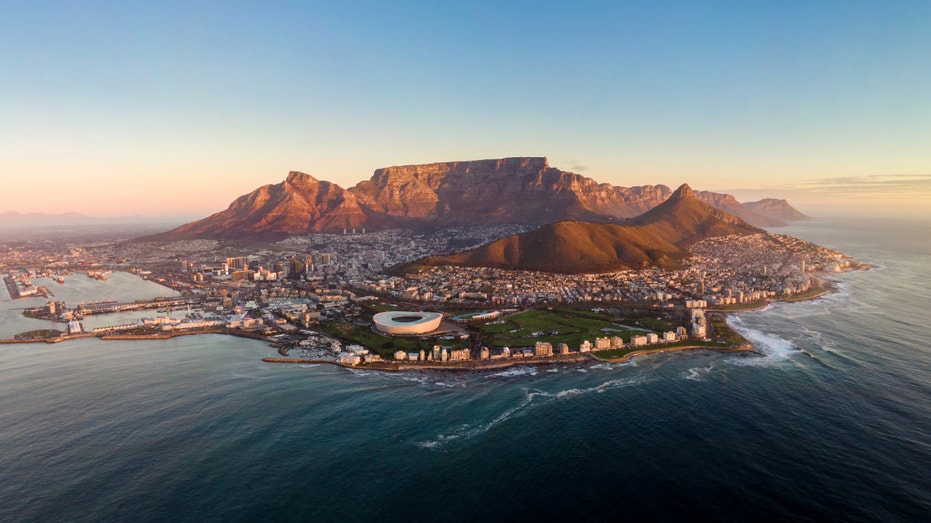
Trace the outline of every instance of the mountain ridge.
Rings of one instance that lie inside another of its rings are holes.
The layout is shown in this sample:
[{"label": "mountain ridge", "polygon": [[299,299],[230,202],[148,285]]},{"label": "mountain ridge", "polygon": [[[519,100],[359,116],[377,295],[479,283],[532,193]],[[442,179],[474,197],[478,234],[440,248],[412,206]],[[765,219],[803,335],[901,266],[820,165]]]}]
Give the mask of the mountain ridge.
[{"label": "mountain ridge", "polygon": [[[371,177],[347,189],[298,171],[291,171],[282,183],[265,185],[233,201],[227,209],[149,239],[228,238],[281,238],[289,235],[319,232],[341,232],[347,229],[366,227],[373,230],[395,227],[412,227],[478,225],[512,223],[539,225],[564,220],[618,223],[646,212],[668,199],[672,192],[665,184],[622,187],[600,182],[585,176],[551,167],[546,157],[514,157],[508,158],[396,166],[376,169]],[[698,197],[761,226],[785,225],[785,222],[748,209],[731,196],[699,191]]]},{"label": "mountain ridge", "polygon": [[756,201],[742,204],[755,213],[777,219],[787,223],[810,220],[812,219],[791,206],[786,199],[767,198]]},{"label": "mountain ridge", "polygon": [[683,184],[666,201],[641,215],[622,224],[563,221],[547,224],[535,230],[507,237],[483,246],[453,255],[428,258],[397,268],[397,272],[416,270],[425,266],[448,265],[577,274],[606,272],[653,267],[678,268],[682,259],[688,256],[688,248],[698,241],[715,236],[758,234],[764,231],[745,222],[700,200],[698,196],[687,184]]}]

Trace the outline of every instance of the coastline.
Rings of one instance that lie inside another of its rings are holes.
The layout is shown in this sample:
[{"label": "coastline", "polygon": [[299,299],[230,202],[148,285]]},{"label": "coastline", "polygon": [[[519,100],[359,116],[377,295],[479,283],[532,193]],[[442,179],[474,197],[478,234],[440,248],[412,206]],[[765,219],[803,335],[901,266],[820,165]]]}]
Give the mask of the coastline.
[{"label": "coastline", "polygon": [[[507,360],[471,360],[438,364],[431,362],[421,364],[386,361],[368,363],[360,365],[348,365],[335,360],[324,360],[278,357],[264,357],[261,361],[269,363],[315,365],[326,364],[348,369],[361,369],[390,372],[421,371],[443,371],[462,372],[495,370],[524,365],[545,365],[565,363],[601,362],[614,363],[622,363],[643,356],[692,350],[707,350],[729,352],[741,352],[753,350],[753,344],[741,337],[741,343],[734,345],[717,347],[705,345],[661,346],[634,351],[615,358],[600,357],[597,351],[545,357],[516,358]],[[95,338],[106,341],[164,340],[176,337],[210,334],[217,334],[266,340],[257,336],[250,336],[243,333],[217,329],[204,331],[159,333],[139,335],[123,334],[96,335],[91,333],[59,336],[55,338],[22,340],[6,339],[0,340],[0,344],[57,343],[74,339]]]},{"label": "coastline", "polygon": [[[336,360],[323,360],[280,357],[264,357],[261,361],[269,363],[314,365],[327,364],[349,369],[363,369],[390,372],[419,371],[445,371],[460,372],[494,370],[523,365],[543,365],[565,363],[583,363],[587,361],[614,363],[623,363],[642,356],[694,350],[706,350],[726,352],[745,352],[754,350],[754,345],[741,336],[741,342],[734,345],[716,347],[706,345],[660,346],[633,351],[615,358],[600,357],[596,351],[540,358],[535,357],[504,360],[471,360],[439,364],[432,362],[421,364],[406,362],[383,361],[355,365],[343,364]],[[0,344],[57,343],[74,339],[96,337],[102,340],[113,341],[162,340],[176,337],[206,334],[220,334],[269,341],[263,337],[243,332],[223,329],[206,330],[135,335],[127,334],[107,334],[99,335],[88,333],[61,336],[48,339],[2,339]],[[775,302],[792,303],[817,299],[836,291],[837,281],[815,277],[815,287],[802,296],[767,299],[755,306],[739,309],[706,309],[706,312],[721,314],[727,323],[727,315],[744,312],[763,310]],[[282,356],[287,356],[287,352],[280,352]]]},{"label": "coastline", "polygon": [[460,372],[494,370],[521,365],[541,365],[584,362],[591,359],[588,353],[555,356],[546,358],[518,358],[510,360],[471,360],[441,364],[428,362],[423,364],[409,363],[394,363],[389,361],[368,363],[361,365],[349,365],[329,360],[314,360],[268,357],[262,359],[263,362],[293,364],[329,364],[348,369],[358,369],[394,372],[434,370],[439,371],[456,371]]},{"label": "coastline", "polygon": [[600,358],[595,354],[591,354],[593,358],[599,361],[614,363],[619,363],[626,362],[637,357],[658,354],[694,350],[707,350],[723,352],[744,352],[754,350],[754,345],[748,341],[740,344],[724,347],[713,347],[698,345],[691,345],[675,347],[668,347],[636,351],[617,358]]},{"label": "coastline", "polygon": [[795,303],[817,299],[837,291],[837,282],[829,279],[822,279],[818,277],[813,277],[816,282],[815,286],[809,291],[801,295],[775,298],[768,298],[762,301],[758,304],[742,308],[707,308],[705,312],[714,313],[731,314],[736,313],[758,311],[765,309],[774,303]]},{"label": "coastline", "polygon": [[239,334],[221,330],[202,330],[198,331],[143,334],[141,335],[121,334],[97,334],[88,332],[77,334],[68,334],[52,338],[20,339],[0,339],[0,344],[20,344],[43,343],[51,344],[64,342],[76,339],[95,338],[106,341],[160,340],[170,339],[176,337],[209,334],[216,334],[246,337]]},{"label": "coastline", "polygon": [[262,362],[289,364],[328,364],[348,369],[360,369],[393,372],[416,371],[456,371],[461,372],[495,370],[524,365],[547,365],[565,363],[604,362],[605,363],[623,363],[638,357],[658,354],[696,350],[707,350],[723,352],[741,352],[752,351],[755,347],[748,341],[736,345],[717,347],[698,345],[691,345],[638,350],[617,358],[601,358],[596,351],[544,358],[524,358],[505,361],[478,361],[472,360],[461,362],[441,364],[429,363],[423,364],[380,362],[361,365],[349,365],[330,360],[294,359],[290,358],[270,357],[263,358]]}]

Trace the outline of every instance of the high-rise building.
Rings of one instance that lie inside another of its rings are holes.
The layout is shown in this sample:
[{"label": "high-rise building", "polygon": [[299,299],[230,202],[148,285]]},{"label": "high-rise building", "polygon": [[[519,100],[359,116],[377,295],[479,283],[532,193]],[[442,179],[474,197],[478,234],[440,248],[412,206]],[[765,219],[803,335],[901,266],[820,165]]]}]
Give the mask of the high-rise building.
[{"label": "high-rise building", "polygon": [[249,262],[248,257],[231,257],[226,259],[226,263],[230,271],[235,271],[242,270],[248,268]]}]

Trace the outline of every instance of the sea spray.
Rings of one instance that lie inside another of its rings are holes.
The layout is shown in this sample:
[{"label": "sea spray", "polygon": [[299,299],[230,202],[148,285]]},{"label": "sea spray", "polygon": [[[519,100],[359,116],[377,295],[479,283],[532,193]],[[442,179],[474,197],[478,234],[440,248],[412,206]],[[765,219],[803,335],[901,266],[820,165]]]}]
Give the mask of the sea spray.
[{"label": "sea spray", "polygon": [[762,355],[762,357],[752,355],[748,356],[732,357],[727,360],[731,363],[742,365],[767,365],[780,364],[795,354],[800,354],[800,349],[787,340],[776,334],[768,333],[748,327],[739,316],[731,316],[728,324],[737,332],[753,343],[757,354]]}]

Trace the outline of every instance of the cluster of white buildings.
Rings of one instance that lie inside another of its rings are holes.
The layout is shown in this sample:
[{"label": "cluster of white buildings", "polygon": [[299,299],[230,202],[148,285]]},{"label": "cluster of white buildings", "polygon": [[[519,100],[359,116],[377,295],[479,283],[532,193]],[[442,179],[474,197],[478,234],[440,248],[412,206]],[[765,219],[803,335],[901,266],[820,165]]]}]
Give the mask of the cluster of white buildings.
[{"label": "cluster of white buildings", "polygon": [[175,331],[203,329],[225,326],[227,322],[223,319],[203,319],[201,320],[182,320],[177,323],[166,324],[159,327],[159,330],[168,332]]},{"label": "cluster of white buildings", "polygon": [[[494,348],[483,347],[478,351],[477,361],[490,360],[537,358],[544,358],[596,351],[640,347],[682,341],[690,338],[686,328],[680,326],[674,331],[668,331],[661,334],[649,333],[631,336],[631,342],[626,344],[620,336],[607,337],[596,337],[594,343],[585,339],[575,351],[565,343],[559,343],[554,347],[550,341],[536,341],[533,347],[515,348],[506,347]],[[394,352],[394,361],[427,362],[456,362],[473,360],[471,350],[467,348],[456,349],[435,345],[431,351],[408,352],[401,350]],[[696,338],[704,338],[704,329],[701,336],[695,335]],[[703,314],[700,321],[704,322]],[[701,313],[701,309],[694,309]]]},{"label": "cluster of white buildings", "polygon": [[132,330],[139,328],[139,325],[136,323],[131,323],[129,324],[125,324],[99,327],[92,329],[91,333],[95,335],[103,335],[108,333],[125,331]]},{"label": "cluster of white buildings", "polygon": [[401,350],[395,352],[393,356],[396,361],[431,362],[448,362],[467,361],[471,359],[471,351],[467,348],[454,349],[450,347],[435,345],[432,350],[428,351],[422,350],[418,352],[408,352]]},{"label": "cluster of white buildings", "polygon": [[353,366],[361,364],[363,362],[368,363],[379,362],[383,360],[379,355],[372,353],[360,345],[351,344],[347,346],[339,352],[337,356],[338,362],[342,365],[348,365]]}]

